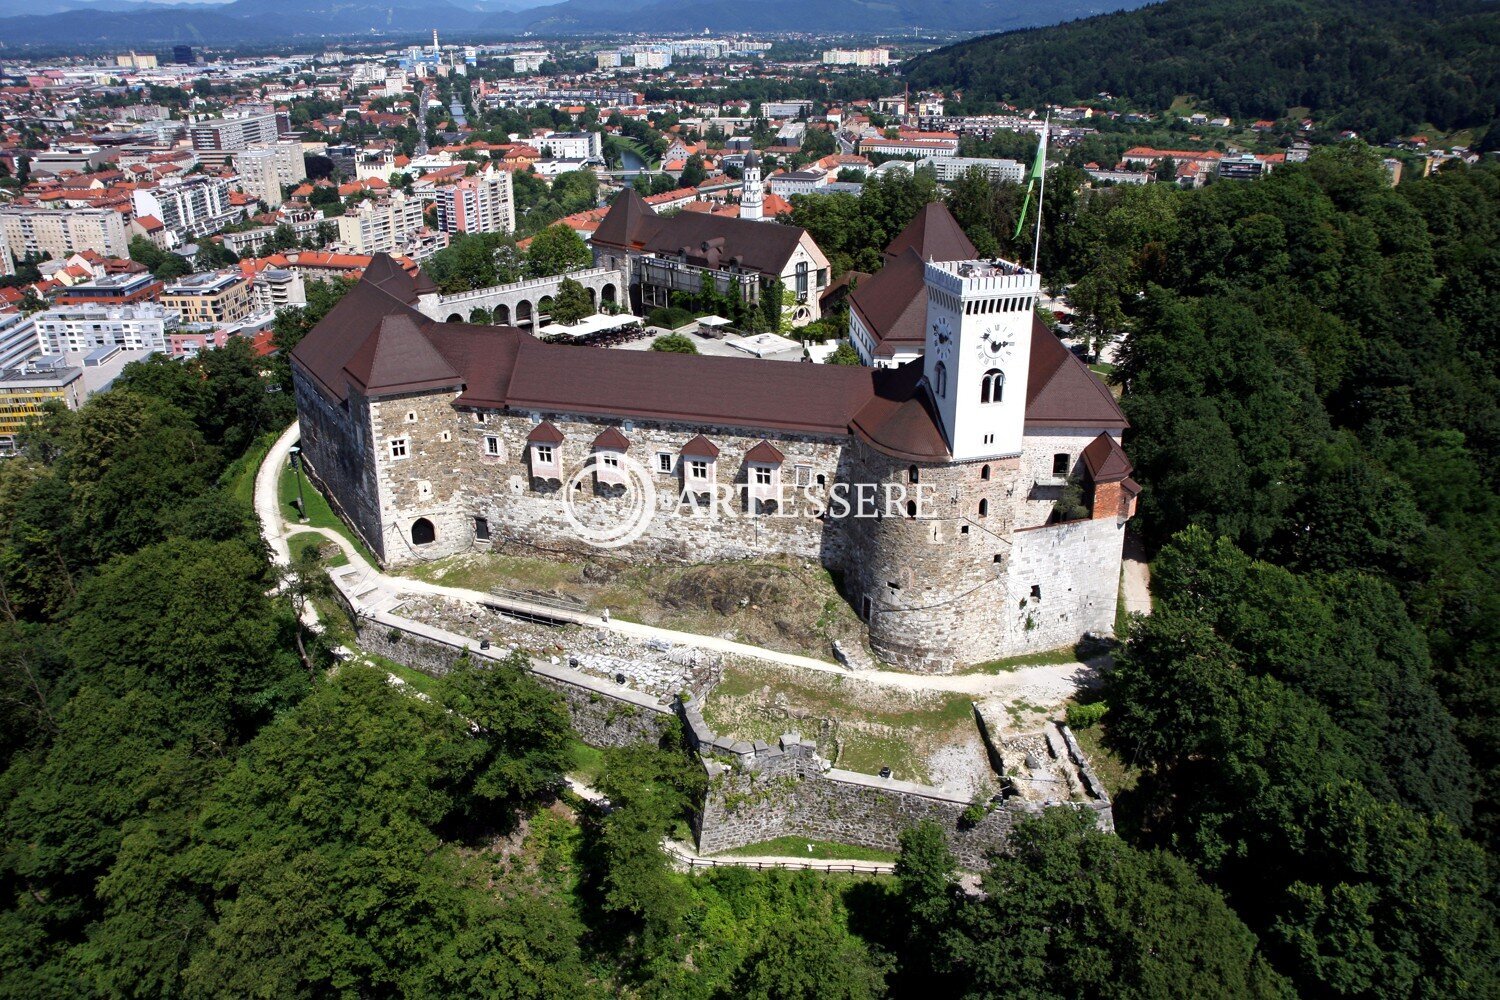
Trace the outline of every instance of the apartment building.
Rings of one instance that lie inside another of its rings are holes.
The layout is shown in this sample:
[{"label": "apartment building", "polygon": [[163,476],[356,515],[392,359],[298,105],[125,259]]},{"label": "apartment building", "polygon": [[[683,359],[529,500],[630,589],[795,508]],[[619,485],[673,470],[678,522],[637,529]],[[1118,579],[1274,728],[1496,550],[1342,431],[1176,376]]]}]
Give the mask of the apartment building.
[{"label": "apartment building", "polygon": [[488,170],[440,188],[436,191],[437,229],[449,233],[513,233],[516,228],[511,174],[504,170]]},{"label": "apartment building", "polygon": [[187,276],[165,287],[160,300],[162,307],[175,314],[183,324],[215,325],[236,322],[249,316],[253,311],[250,281],[238,273],[224,274],[212,272]]},{"label": "apartment building", "polygon": [[937,181],[948,183],[958,180],[971,170],[978,169],[991,181],[998,182],[1020,183],[1024,177],[1026,169],[1022,163],[1012,159],[947,156],[934,156],[924,160],[921,165],[932,170]]},{"label": "apartment building", "polygon": [[69,409],[77,409],[86,397],[82,368],[64,364],[61,358],[48,358],[27,362],[19,367],[0,370],[0,456],[10,456],[16,454],[16,437],[29,421],[42,417],[49,403],[60,402]]},{"label": "apartment building", "polygon": [[55,355],[92,352],[101,348],[117,347],[129,350],[167,350],[167,334],[177,329],[177,315],[159,304],[146,303],[124,306],[81,305],[56,307],[33,315],[42,354]]},{"label": "apartment building", "polygon": [[0,312],[0,369],[11,368],[39,355],[41,351],[33,317],[17,311]]},{"label": "apartment building", "polygon": [[33,206],[7,206],[0,209],[0,232],[10,253],[18,259],[31,255],[48,254],[54,259],[64,259],[82,250],[94,250],[106,256],[123,257],[127,255],[128,240],[122,215],[111,209],[55,209]]},{"label": "apartment building", "polygon": [[182,239],[189,239],[215,232],[241,215],[242,211],[231,205],[228,181],[202,174],[181,178],[167,178],[154,188],[134,190],[131,194],[133,208],[137,217],[150,216],[159,220]]},{"label": "apartment building", "polygon": [[423,227],[423,205],[419,199],[395,190],[382,198],[363,201],[338,218],[340,243],[351,253],[367,255],[378,253],[398,253],[412,235]]},{"label": "apartment building", "polygon": [[273,148],[260,148],[237,152],[234,156],[234,166],[240,181],[240,189],[245,195],[259,200],[272,210],[283,203],[283,189],[277,165],[277,151]]},{"label": "apartment building", "polygon": [[282,133],[290,131],[289,116],[284,112],[262,112],[202,121],[193,124],[189,131],[193,148],[203,161],[221,164],[235,151],[247,149],[254,145],[275,144]]}]

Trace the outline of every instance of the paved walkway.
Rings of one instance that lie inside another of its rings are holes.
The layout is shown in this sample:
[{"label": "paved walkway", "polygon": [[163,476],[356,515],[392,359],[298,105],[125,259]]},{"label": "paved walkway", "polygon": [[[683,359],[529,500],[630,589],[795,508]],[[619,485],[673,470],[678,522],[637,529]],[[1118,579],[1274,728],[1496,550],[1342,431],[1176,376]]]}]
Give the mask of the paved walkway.
[{"label": "paved walkway", "polygon": [[295,423],[271,446],[255,480],[255,508],[274,559],[280,566],[289,564],[288,536],[301,532],[315,532],[340,546],[350,566],[339,573],[346,591],[355,596],[363,607],[378,611],[390,611],[412,594],[433,595],[523,615],[540,616],[588,628],[605,629],[627,636],[716,652],[776,665],[840,675],[869,684],[918,692],[959,693],[977,697],[1009,696],[1035,702],[1046,699],[1058,704],[1094,678],[1096,666],[1078,662],[1055,665],[1025,666],[997,674],[930,675],[880,670],[851,670],[831,662],[705,635],[678,631],[576,611],[388,574],[371,565],[347,539],[334,530],[285,522],[278,495],[278,479],[287,462],[289,450],[299,437]]}]

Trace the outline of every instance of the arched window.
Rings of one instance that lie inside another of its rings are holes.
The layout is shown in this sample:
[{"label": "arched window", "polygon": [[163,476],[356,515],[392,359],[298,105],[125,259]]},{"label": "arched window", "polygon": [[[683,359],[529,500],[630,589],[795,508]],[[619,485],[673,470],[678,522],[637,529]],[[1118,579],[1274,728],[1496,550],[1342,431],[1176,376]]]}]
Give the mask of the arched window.
[{"label": "arched window", "polygon": [[919,482],[919,468],[915,465],[909,466],[908,475],[908,483],[915,484]]},{"label": "arched window", "polygon": [[809,291],[809,267],[807,261],[799,261],[796,266],[795,273],[795,289],[799,300],[805,300]]},{"label": "arched window", "polygon": [[946,367],[943,362],[938,362],[934,369],[934,383],[933,388],[936,395],[945,398],[947,386],[947,374]]},{"label": "arched window", "polygon": [[990,477],[991,470],[989,465],[987,464],[982,467],[980,476],[981,480],[988,481]]},{"label": "arched window", "polygon": [[907,516],[910,518],[915,518],[917,514],[917,505],[915,501],[907,501]]},{"label": "arched window", "polygon": [[1003,397],[1004,375],[999,369],[990,369],[982,376],[981,403],[1000,403]]},{"label": "arched window", "polygon": [[978,517],[986,517],[988,512],[988,499],[981,499],[978,504]]},{"label": "arched window", "polygon": [[413,545],[423,545],[433,543],[436,537],[435,528],[431,521],[424,517],[414,521],[411,527],[411,537]]}]

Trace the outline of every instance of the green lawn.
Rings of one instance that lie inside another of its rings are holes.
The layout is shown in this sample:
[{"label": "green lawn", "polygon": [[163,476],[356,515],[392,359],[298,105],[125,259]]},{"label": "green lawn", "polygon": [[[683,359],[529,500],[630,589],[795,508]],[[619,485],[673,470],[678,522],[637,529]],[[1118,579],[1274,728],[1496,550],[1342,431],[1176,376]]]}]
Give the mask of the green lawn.
[{"label": "green lawn", "polygon": [[983,673],[990,674],[1011,671],[1024,666],[1060,665],[1079,661],[1079,654],[1076,646],[1067,646],[1052,650],[1018,655],[985,662],[965,669],[963,673]]},{"label": "green lawn", "polygon": [[568,769],[569,776],[586,785],[594,787],[604,767],[604,752],[598,748],[592,747],[582,742],[575,737],[570,737],[569,741],[572,760]]},{"label": "green lawn", "polygon": [[[305,553],[309,549],[316,551],[326,544],[333,545],[330,541],[320,534],[304,531],[291,534],[288,539],[289,547],[294,558]],[[341,548],[332,557],[325,560],[324,565],[329,568],[333,568],[348,565],[348,558]]]},{"label": "green lawn", "polygon": [[719,857],[743,857],[764,856],[806,858],[811,860],[893,862],[897,860],[897,853],[870,848],[808,839],[794,836],[786,836],[720,853]]},{"label": "green lawn", "polygon": [[[333,511],[324,497],[304,475],[301,480],[302,494],[306,503],[309,525],[334,530],[351,542],[357,551],[372,565],[377,564],[377,560],[364,544]],[[289,462],[282,472],[279,484],[279,497],[283,515],[289,525],[295,527],[298,522],[295,500],[298,496],[298,474],[292,470]]]},{"label": "green lawn", "polygon": [[1074,730],[1074,735],[1081,749],[1112,798],[1133,789],[1141,778],[1141,771],[1118,756],[1105,745],[1108,722]]},{"label": "green lawn", "polygon": [[253,509],[254,497],[254,481],[259,468],[271,446],[279,436],[279,432],[268,432],[256,441],[238,458],[227,467],[221,477],[221,481],[236,499]]}]

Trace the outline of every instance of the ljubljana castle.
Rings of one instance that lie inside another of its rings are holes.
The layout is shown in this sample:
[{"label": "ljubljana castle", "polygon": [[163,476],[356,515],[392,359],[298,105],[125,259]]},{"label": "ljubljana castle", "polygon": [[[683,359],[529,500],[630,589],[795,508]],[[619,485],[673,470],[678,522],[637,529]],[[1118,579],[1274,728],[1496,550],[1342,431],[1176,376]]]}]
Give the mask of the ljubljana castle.
[{"label": "ljubljana castle", "polygon": [[[291,361],[306,463],[345,519],[385,564],[400,564],[499,546],[558,555],[599,554],[579,537],[569,513],[605,518],[625,503],[623,465],[643,468],[664,496],[733,496],[732,516],[698,516],[675,503],[659,504],[633,540],[612,554],[633,560],[699,562],[780,556],[817,561],[837,574],[880,659],[913,670],[936,671],[1071,644],[1087,633],[1110,634],[1115,618],[1124,530],[1139,492],[1119,440],[1127,421],[1106,386],[1035,317],[1040,276],[1016,263],[980,259],[945,208],[929,205],[887,249],[885,267],[850,294],[850,338],[866,364],[856,367],[606,349],[544,342],[517,328],[436,322],[420,310],[428,283],[378,256],[360,282],[292,352]],[[903,500],[787,517],[788,497],[810,501],[862,493]],[[752,229],[775,229],[779,223],[728,220],[726,260]],[[1057,507],[1066,489],[1080,501],[1064,514]]]}]

